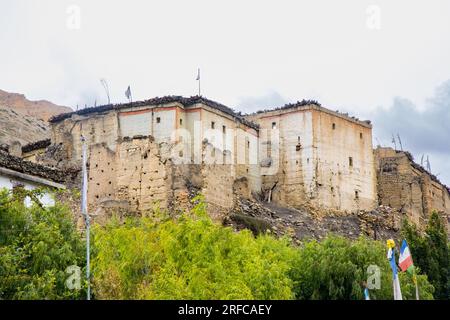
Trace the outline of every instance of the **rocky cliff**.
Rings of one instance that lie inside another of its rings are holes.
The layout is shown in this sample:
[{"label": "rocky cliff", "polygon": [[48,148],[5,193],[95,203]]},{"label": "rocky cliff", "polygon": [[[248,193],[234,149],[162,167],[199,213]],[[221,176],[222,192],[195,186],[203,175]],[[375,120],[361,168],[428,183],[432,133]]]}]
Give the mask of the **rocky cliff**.
[{"label": "rocky cliff", "polygon": [[0,144],[5,144],[10,145],[17,140],[23,145],[32,142],[49,138],[49,129],[47,121],[50,117],[63,113],[72,111],[70,108],[57,105],[45,100],[37,101],[29,101],[23,94],[11,93],[0,90]]}]

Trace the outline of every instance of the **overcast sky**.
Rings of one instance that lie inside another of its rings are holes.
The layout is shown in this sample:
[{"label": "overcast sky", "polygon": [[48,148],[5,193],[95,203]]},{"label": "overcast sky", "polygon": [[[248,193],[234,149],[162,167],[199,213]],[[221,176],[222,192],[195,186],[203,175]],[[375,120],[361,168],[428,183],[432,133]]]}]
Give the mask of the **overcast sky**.
[{"label": "overcast sky", "polygon": [[124,90],[131,85],[134,100],[172,94],[189,96],[197,93],[196,72],[201,67],[203,95],[245,112],[303,99],[315,99],[333,110],[347,111],[361,118],[371,118],[374,123],[374,135],[383,145],[391,145],[392,134],[400,134],[405,148],[410,150],[419,162],[422,154],[429,154],[433,173],[450,185],[450,81],[450,24],[450,0],[411,1],[393,0],[301,1],[211,1],[146,1],[130,0],[124,1],[0,0],[0,89],[24,94],[30,99],[45,99],[70,107],[107,103],[99,78],[106,78],[109,84],[112,102],[125,102]]}]

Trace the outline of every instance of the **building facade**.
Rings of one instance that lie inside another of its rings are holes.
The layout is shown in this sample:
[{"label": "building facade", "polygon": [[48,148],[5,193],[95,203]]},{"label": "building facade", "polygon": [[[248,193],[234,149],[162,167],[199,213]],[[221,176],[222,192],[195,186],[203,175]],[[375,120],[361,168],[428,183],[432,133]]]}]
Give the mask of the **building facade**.
[{"label": "building facade", "polygon": [[[34,190],[39,188],[43,190],[43,194],[39,198],[40,203],[45,207],[54,205],[54,190],[66,188],[65,183],[65,174],[56,169],[47,167],[26,161],[18,157],[12,155],[7,152],[0,150],[0,189],[6,189],[12,191],[16,188],[23,188],[26,190]],[[27,197],[24,199],[25,205],[30,206],[32,203],[31,198]]]},{"label": "building facade", "polygon": [[290,206],[299,207],[307,205],[329,209],[352,212],[363,209],[369,210],[374,208],[377,200],[375,167],[372,149],[372,128],[370,122],[358,120],[347,115],[332,111],[322,107],[315,101],[303,101],[295,104],[290,104],[280,108],[256,113],[246,117],[260,125],[260,151],[262,181],[262,185],[266,194],[270,194],[271,201]]},{"label": "building facade", "polygon": [[164,208],[181,209],[188,207],[190,194],[200,192],[204,195],[213,215],[228,211],[233,205],[233,193],[235,182],[245,180],[246,197],[261,190],[258,160],[258,127],[223,105],[207,99],[198,97],[187,98],[172,96],[132,103],[88,109],[52,118],[52,145],[58,146],[66,159],[65,164],[79,167],[81,163],[81,136],[85,138],[89,147],[89,198],[90,210],[101,214],[105,207],[115,207],[134,212],[151,212],[156,204]]}]

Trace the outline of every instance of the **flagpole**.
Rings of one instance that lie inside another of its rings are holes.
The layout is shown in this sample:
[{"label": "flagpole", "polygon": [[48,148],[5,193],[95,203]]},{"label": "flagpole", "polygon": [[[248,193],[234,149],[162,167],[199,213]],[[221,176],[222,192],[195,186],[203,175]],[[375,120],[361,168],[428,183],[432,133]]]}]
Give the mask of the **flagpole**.
[{"label": "flagpole", "polygon": [[201,96],[201,82],[200,67],[198,70],[198,80],[199,82],[198,95]]},{"label": "flagpole", "polygon": [[397,270],[397,265],[395,259],[395,243],[393,239],[388,239],[387,242],[388,252],[387,257],[390,263],[391,269],[392,269],[393,279],[393,292],[394,300],[403,300],[400,285],[399,278]]},{"label": "flagpole", "polygon": [[416,272],[414,270],[413,281],[415,283],[416,295],[416,300],[420,300],[419,295],[418,285],[417,280]]}]

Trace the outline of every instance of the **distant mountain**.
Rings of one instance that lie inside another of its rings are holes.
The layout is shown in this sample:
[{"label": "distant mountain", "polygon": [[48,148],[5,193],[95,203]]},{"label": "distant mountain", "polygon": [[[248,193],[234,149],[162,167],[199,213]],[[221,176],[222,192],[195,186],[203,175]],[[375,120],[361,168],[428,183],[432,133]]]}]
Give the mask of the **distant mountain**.
[{"label": "distant mountain", "polygon": [[70,108],[57,105],[45,100],[35,101],[29,101],[23,94],[11,93],[0,90],[0,145],[5,144],[9,145],[15,141],[19,141],[22,145],[40,140],[46,139],[50,137],[49,127],[47,121],[51,116],[72,111]]},{"label": "distant mountain", "polygon": [[57,105],[51,102],[45,100],[33,101],[26,99],[25,95],[16,93],[11,93],[1,90],[0,91],[0,106],[8,107],[14,110],[23,114],[29,115],[37,119],[41,119],[47,121],[51,116],[59,114],[73,111],[71,108]]}]

